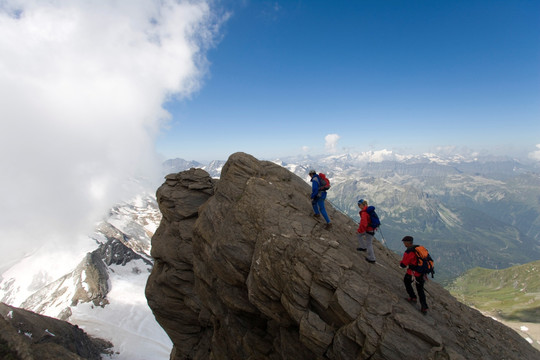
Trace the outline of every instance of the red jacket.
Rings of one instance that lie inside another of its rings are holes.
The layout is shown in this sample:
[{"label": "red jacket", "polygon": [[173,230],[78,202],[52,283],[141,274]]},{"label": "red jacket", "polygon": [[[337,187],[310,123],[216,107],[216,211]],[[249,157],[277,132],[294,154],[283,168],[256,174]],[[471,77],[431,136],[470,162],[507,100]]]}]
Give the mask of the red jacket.
[{"label": "red jacket", "polygon": [[360,217],[360,221],[359,226],[357,232],[361,234],[367,232],[374,232],[374,230],[370,225],[369,227],[370,219],[370,215],[364,210],[359,211]]},{"label": "red jacket", "polygon": [[[400,266],[404,267],[408,267],[409,265],[413,265],[413,266],[417,265],[417,258],[414,249],[414,247],[410,247],[404,252],[403,257],[400,263]],[[406,273],[416,277],[421,275],[421,274],[408,268]]]}]

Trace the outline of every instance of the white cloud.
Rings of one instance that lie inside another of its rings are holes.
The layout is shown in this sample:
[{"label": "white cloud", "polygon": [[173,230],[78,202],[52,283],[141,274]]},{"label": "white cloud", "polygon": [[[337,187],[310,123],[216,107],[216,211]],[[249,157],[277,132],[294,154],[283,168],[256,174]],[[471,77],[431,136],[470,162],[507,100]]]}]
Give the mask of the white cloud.
[{"label": "white cloud", "polygon": [[0,239],[4,254],[17,255],[23,250],[52,239],[69,240],[82,231],[90,230],[95,220],[125,192],[125,178],[137,176],[151,177],[157,173],[154,143],[157,134],[169,115],[161,106],[174,96],[185,97],[199,89],[206,68],[205,51],[212,45],[220,21],[213,13],[206,1],[164,1],[4,0],[0,6],[0,162],[2,169],[0,177]]},{"label": "white cloud", "polygon": [[532,152],[528,154],[529,158],[534,159],[532,160],[540,161],[540,144],[537,144],[536,146],[537,150]]},{"label": "white cloud", "polygon": [[325,136],[325,149],[328,151],[332,153],[335,153],[337,150],[337,143],[340,138],[341,137],[337,134],[329,134]]}]

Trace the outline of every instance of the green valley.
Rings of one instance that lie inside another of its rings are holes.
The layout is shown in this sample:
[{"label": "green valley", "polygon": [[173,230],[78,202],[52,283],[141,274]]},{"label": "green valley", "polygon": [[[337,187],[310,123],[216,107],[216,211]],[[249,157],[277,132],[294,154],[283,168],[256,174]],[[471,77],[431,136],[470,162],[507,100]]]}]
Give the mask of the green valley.
[{"label": "green valley", "polygon": [[469,270],[455,280],[447,289],[457,298],[464,303],[487,313],[495,314],[505,320],[510,321],[535,322],[540,324],[540,260],[500,270],[494,270],[482,268],[474,268]]}]

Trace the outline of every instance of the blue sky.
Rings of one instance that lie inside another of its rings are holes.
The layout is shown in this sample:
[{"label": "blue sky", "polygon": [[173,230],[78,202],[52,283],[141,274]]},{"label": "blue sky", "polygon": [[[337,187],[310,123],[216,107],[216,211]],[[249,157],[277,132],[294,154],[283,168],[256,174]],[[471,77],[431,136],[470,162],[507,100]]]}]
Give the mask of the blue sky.
[{"label": "blue sky", "polygon": [[434,151],[439,147],[452,147],[514,155],[533,151],[540,140],[540,1],[472,1],[265,1],[221,2],[218,11],[228,11],[230,16],[219,29],[219,40],[207,54],[209,64],[201,89],[187,98],[170,102],[165,106],[172,115],[171,121],[157,139],[156,149],[167,158],[179,157],[190,160],[226,159],[234,151],[244,151],[260,158],[272,158],[303,153],[322,154],[330,151],[325,145],[325,135],[338,134],[334,152],[389,149],[404,153]]},{"label": "blue sky", "polygon": [[141,192],[135,179],[150,179],[152,192],[162,183],[160,164],[164,159],[178,157],[196,161],[224,160],[238,150],[269,160],[290,155],[391,150],[404,154],[431,151],[487,150],[501,154],[532,154],[540,162],[540,1],[413,0],[328,1],[134,0],[1,0],[0,5],[0,177],[0,236],[4,255],[12,259],[41,244],[62,243],[61,249],[93,229],[95,222],[117,202]]}]

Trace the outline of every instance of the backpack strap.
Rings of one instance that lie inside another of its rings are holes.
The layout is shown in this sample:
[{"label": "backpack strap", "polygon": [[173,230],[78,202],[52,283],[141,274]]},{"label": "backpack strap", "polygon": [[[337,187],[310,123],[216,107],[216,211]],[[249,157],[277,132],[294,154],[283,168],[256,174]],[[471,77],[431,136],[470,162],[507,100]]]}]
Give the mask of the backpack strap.
[{"label": "backpack strap", "polygon": [[412,246],[407,248],[405,252],[408,253],[415,251],[416,247],[418,247],[418,245],[412,245]]}]

